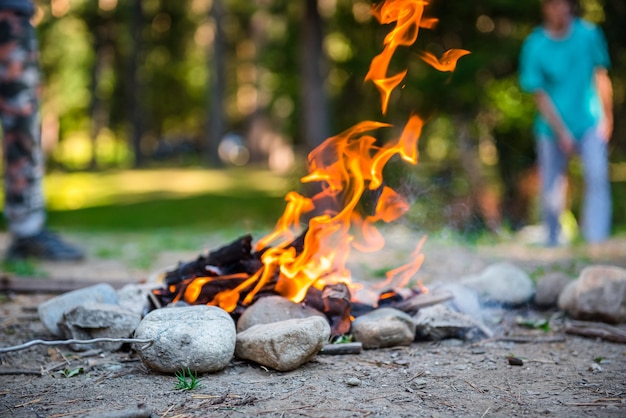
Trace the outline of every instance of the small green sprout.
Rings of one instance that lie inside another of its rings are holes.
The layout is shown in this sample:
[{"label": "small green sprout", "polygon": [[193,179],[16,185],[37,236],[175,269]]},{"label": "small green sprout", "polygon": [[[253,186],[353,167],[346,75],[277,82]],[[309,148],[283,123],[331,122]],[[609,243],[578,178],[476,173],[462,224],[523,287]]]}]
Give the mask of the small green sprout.
[{"label": "small green sprout", "polygon": [[534,329],[539,329],[545,332],[549,332],[551,329],[549,320],[544,318],[532,319],[525,319],[521,317],[516,317],[516,321],[518,325]]},{"label": "small green sprout", "polygon": [[198,379],[196,371],[192,373],[188,367],[187,370],[183,369],[175,374],[175,375],[178,380],[177,384],[175,385],[175,389],[180,390],[192,390],[200,387],[200,379]]},{"label": "small green sprout", "polygon": [[57,372],[66,378],[70,378],[78,375],[83,373],[83,371],[84,371],[82,367],[77,367],[79,368],[69,369],[65,369],[61,371]]},{"label": "small green sprout", "polygon": [[353,342],[353,336],[350,334],[343,334],[345,335],[338,336],[331,342],[334,344],[344,344]]}]

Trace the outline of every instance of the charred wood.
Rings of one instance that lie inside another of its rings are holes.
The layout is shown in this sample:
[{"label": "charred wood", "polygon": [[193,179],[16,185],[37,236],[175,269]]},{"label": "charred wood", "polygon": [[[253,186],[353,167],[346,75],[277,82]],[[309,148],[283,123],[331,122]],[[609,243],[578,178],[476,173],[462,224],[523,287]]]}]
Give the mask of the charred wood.
[{"label": "charred wood", "polygon": [[352,343],[336,344],[326,344],[323,348],[319,353],[321,355],[337,355],[356,354],[360,354],[362,351],[362,342],[350,342]]},{"label": "charred wood", "polygon": [[251,252],[252,248],[252,236],[248,234],[239,238],[230,244],[209,253],[206,260],[209,265],[214,265],[218,267],[222,267],[239,263],[243,260],[247,260],[252,258]]},{"label": "charred wood", "polygon": [[391,307],[401,310],[408,313],[417,312],[421,308],[435,305],[453,299],[453,294],[447,291],[438,291],[431,293],[422,293],[400,302],[394,303]]},{"label": "charred wood", "polygon": [[346,284],[341,283],[331,285],[326,285],[322,291],[311,286],[308,291],[303,303],[325,314],[331,326],[331,336],[339,336],[349,333],[351,325],[351,297],[349,289]]},{"label": "charred wood", "polygon": [[239,238],[231,243],[207,254],[198,256],[196,260],[185,263],[179,263],[176,269],[166,272],[165,283],[167,286],[179,283],[187,279],[199,277],[210,277],[240,273],[254,274],[260,267],[260,260],[254,260],[251,253],[252,245],[251,246],[252,238],[249,234]]}]

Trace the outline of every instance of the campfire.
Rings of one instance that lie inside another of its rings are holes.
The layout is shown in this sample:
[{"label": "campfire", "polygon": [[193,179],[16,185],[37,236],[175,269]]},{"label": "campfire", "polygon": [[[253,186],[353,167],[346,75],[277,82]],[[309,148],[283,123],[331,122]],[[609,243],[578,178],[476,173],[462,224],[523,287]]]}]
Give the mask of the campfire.
[{"label": "campfire", "polygon": [[[375,296],[363,299],[362,285],[353,282],[346,263],[352,249],[363,252],[374,252],[384,248],[385,240],[377,225],[395,221],[409,210],[408,200],[384,182],[383,168],[395,156],[414,166],[418,161],[418,143],[424,121],[416,115],[411,115],[403,129],[392,139],[382,144],[376,135],[385,136],[381,131],[396,131],[393,125],[376,121],[364,121],[327,140],[308,155],[308,174],[300,179],[303,184],[313,183],[317,191],[310,198],[292,190],[286,196],[286,207],[273,232],[262,238],[253,246],[251,236],[244,236],[225,246],[166,272],[163,288],[153,290],[152,309],[177,302],[218,306],[236,317],[262,296],[280,295],[294,302],[313,307],[324,313],[330,322],[333,336],[349,333],[352,319],[359,314],[381,306],[402,306],[409,310],[412,305],[408,300],[427,291],[421,283],[410,289],[405,288],[423,262],[421,250],[426,237],[419,240],[407,263],[387,273],[387,280],[371,289]],[[372,7],[373,16],[383,25],[394,24],[393,28],[384,39],[384,49],[372,61],[364,80],[373,82],[381,94],[381,114],[386,113],[391,95],[405,78],[407,70],[389,75],[390,62],[399,47],[409,47],[415,43],[420,28],[433,28],[438,19],[423,17],[427,2],[422,0],[387,0]],[[440,60],[426,51],[418,55],[428,64],[441,71],[453,71],[458,59],[470,52],[456,49],[447,51]],[[374,210],[368,211],[364,200],[375,199]]]},{"label": "campfire", "polygon": [[[107,283],[78,288],[40,303],[36,310],[44,330],[33,320],[31,308],[20,299],[2,310],[3,343],[0,349],[3,410],[12,415],[79,416],[109,417],[113,416],[300,415],[328,416],[491,415],[553,414],[558,416],[610,414],[624,407],[624,350],[618,343],[626,343],[626,268],[607,265],[588,265],[574,281],[565,271],[562,262],[534,277],[511,262],[501,261],[502,253],[490,245],[488,254],[447,246],[429,254],[430,290],[413,281],[424,260],[422,250],[427,238],[402,237],[390,243],[408,250],[408,262],[387,273],[387,279],[369,287],[355,282],[347,265],[351,249],[373,255],[385,245],[383,224],[395,222],[409,210],[409,201],[383,180],[383,168],[393,158],[417,165],[417,148],[423,121],[412,114],[402,129],[375,120],[362,122],[323,143],[308,156],[309,173],[301,181],[316,188],[311,197],[290,191],[285,210],[271,233],[255,242],[249,234],[163,272],[163,283],[131,283],[117,290]],[[371,9],[380,23],[394,25],[365,77],[380,90],[382,115],[407,72],[387,75],[395,49],[414,44],[420,28],[432,28],[437,19],[424,18],[425,0],[387,0]],[[442,71],[454,71],[456,61],[469,52],[451,49],[438,59],[427,53],[417,54],[427,63]],[[21,357],[12,353],[35,345],[66,346],[83,353],[68,355],[57,349],[31,350]],[[50,280],[11,280],[0,277],[0,287],[28,283],[39,292]],[[64,340],[34,340],[14,346],[5,346],[43,331]],[[580,263],[578,252],[569,258],[568,271]],[[533,258],[527,264],[542,267],[532,247]],[[518,253],[517,246],[507,249],[508,258]],[[197,375],[220,372],[201,381]],[[329,355],[346,355],[341,361]],[[594,322],[601,319],[618,325]]]}]

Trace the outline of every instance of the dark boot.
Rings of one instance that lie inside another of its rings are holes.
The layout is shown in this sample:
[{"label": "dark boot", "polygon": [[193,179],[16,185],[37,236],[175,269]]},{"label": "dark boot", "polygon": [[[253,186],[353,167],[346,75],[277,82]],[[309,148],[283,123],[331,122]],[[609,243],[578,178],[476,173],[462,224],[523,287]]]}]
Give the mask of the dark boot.
[{"label": "dark boot", "polygon": [[43,230],[35,236],[16,238],[13,239],[6,253],[6,260],[15,260],[31,258],[53,261],[76,261],[84,259],[85,255],[83,251],[79,248],[62,240],[58,235],[47,230]]}]

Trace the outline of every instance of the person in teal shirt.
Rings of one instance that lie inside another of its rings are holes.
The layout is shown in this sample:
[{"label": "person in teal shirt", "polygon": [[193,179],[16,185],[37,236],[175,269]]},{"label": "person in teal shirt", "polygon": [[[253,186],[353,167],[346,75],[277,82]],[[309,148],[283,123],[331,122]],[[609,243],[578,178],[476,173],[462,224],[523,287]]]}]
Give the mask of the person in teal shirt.
[{"label": "person in teal shirt", "polygon": [[608,142],[613,129],[612,88],[608,73],[610,62],[605,38],[599,27],[576,16],[576,4],[574,0],[542,0],[543,24],[532,31],[523,44],[520,57],[520,85],[523,90],[533,94],[538,112],[534,125],[541,182],[541,197],[543,221],[547,228],[547,246],[558,245],[560,238],[560,225],[559,218],[565,207],[568,160],[574,154],[580,155],[584,172],[585,191],[581,230],[586,241],[593,244],[604,242],[610,236],[611,222],[611,197],[608,170]]}]

